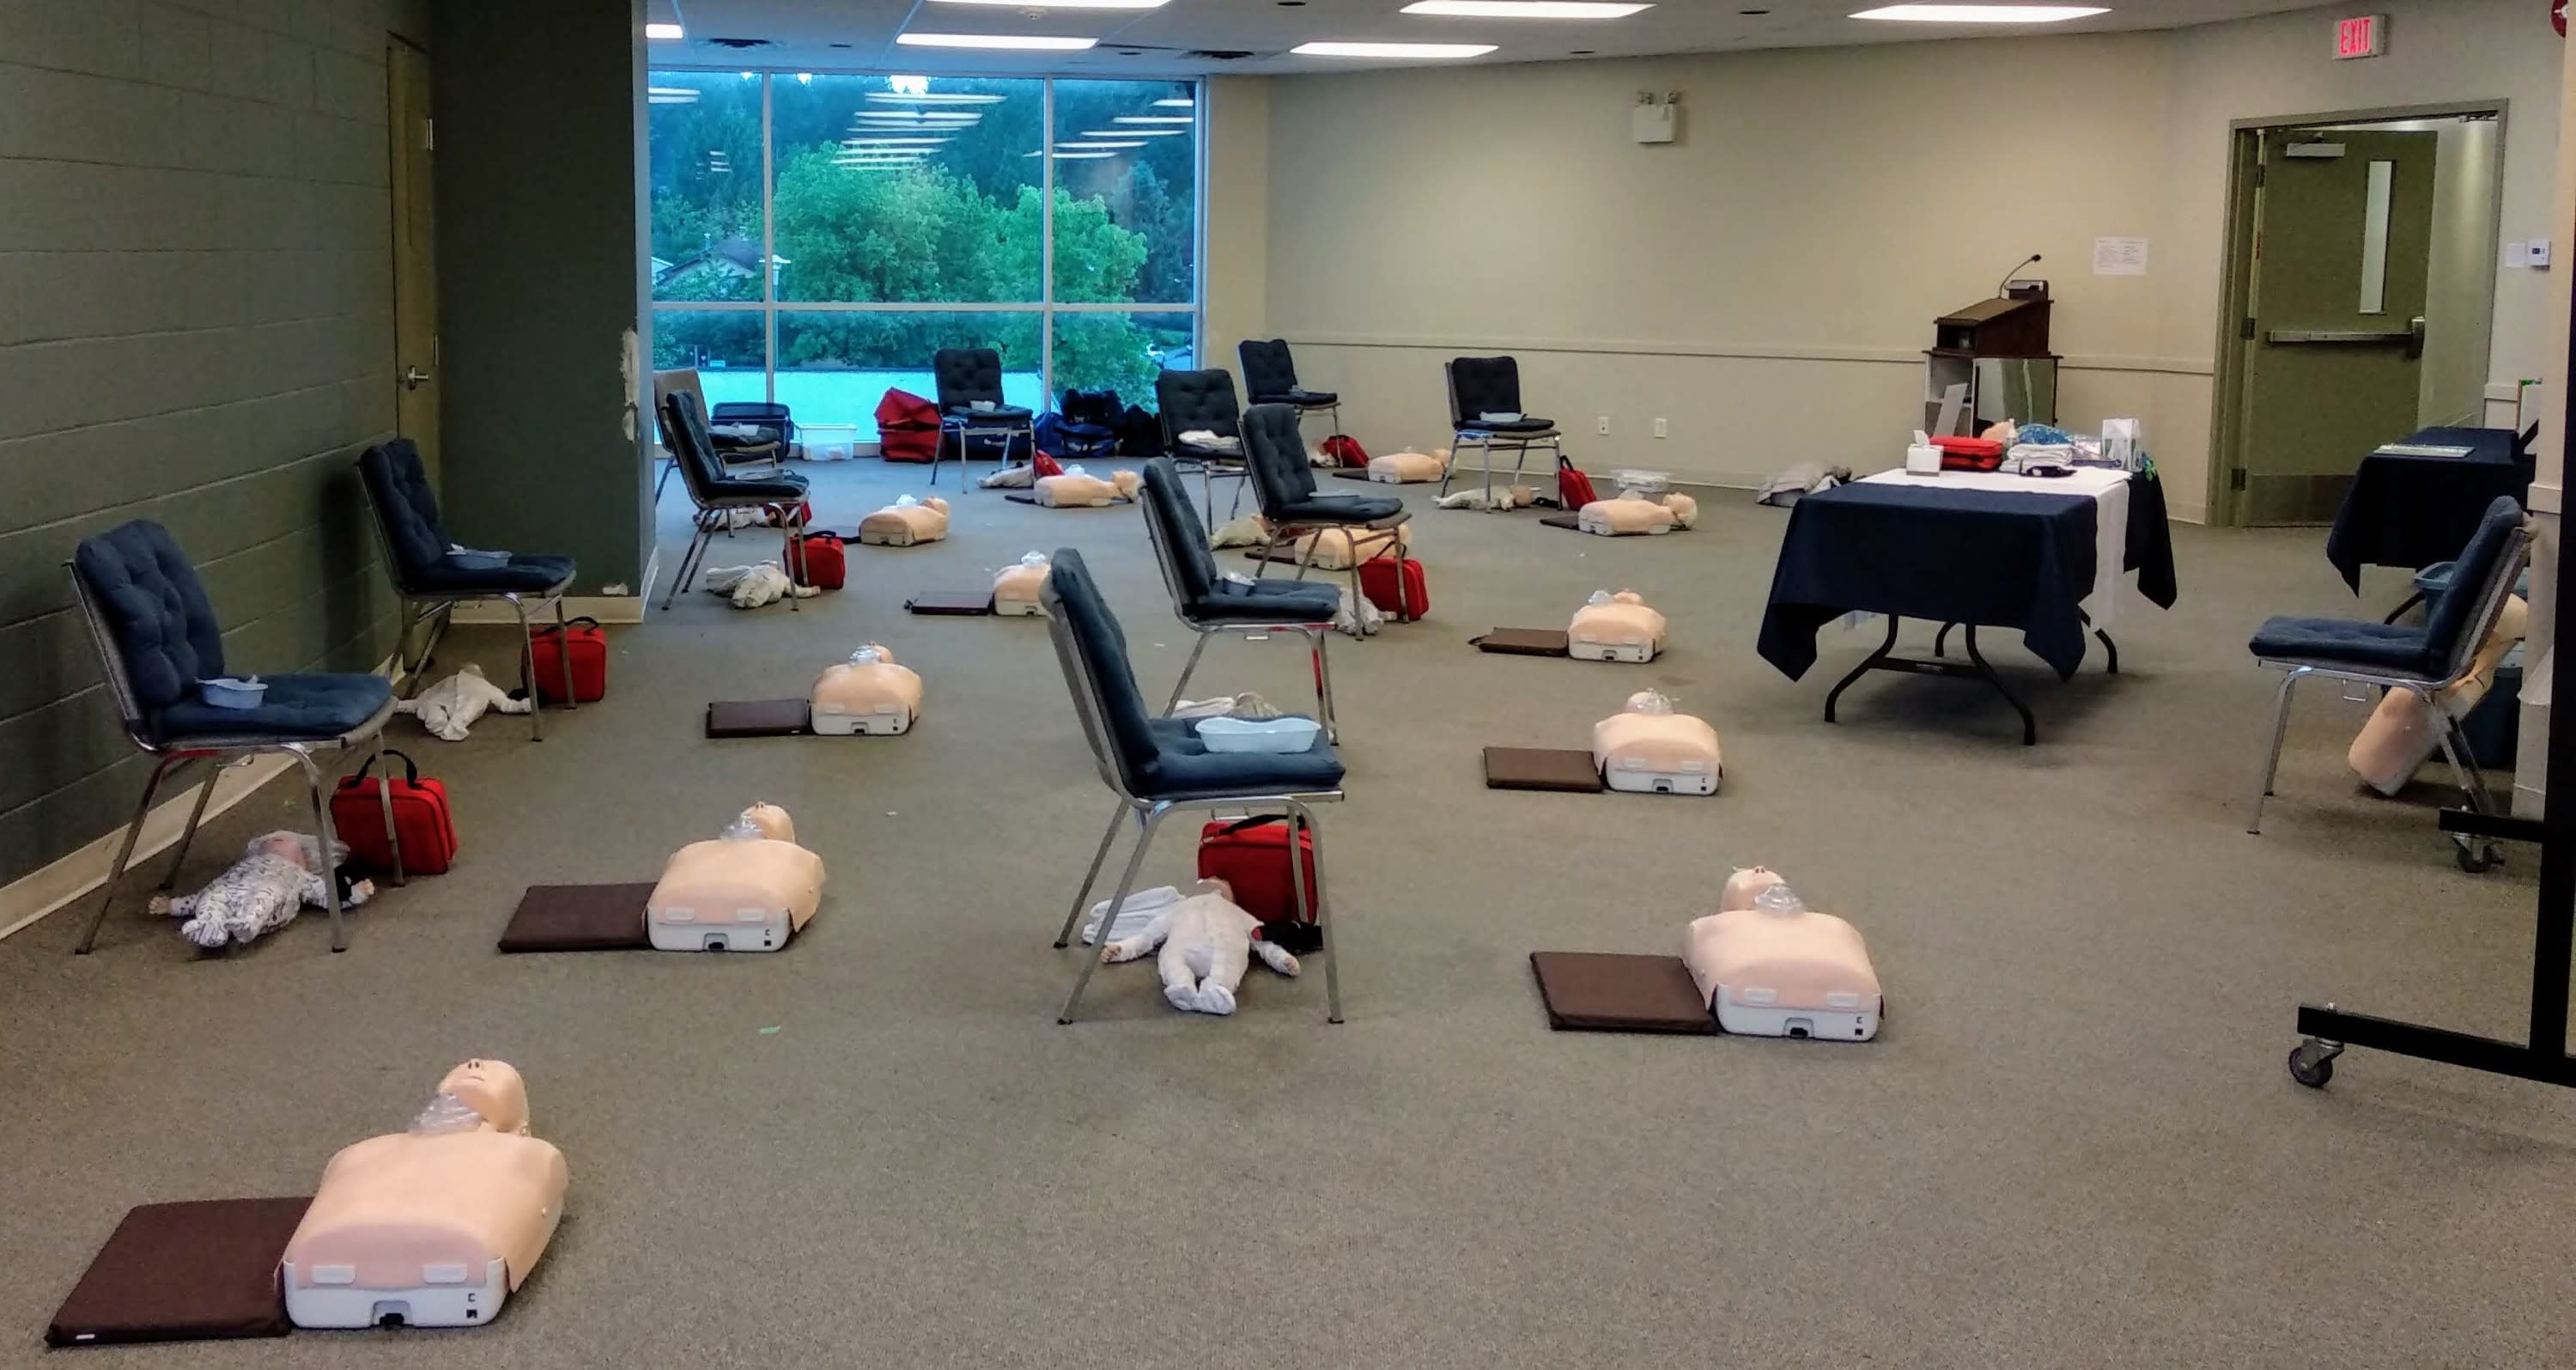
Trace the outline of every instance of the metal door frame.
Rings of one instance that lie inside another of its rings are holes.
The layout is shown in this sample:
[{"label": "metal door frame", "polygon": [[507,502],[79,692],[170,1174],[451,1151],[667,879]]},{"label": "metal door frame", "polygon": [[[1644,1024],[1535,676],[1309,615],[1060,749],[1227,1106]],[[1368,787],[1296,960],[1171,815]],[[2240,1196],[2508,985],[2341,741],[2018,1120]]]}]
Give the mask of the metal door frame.
[{"label": "metal door frame", "polygon": [[[2261,199],[2257,155],[2264,133],[2362,123],[2392,123],[2418,119],[2490,115],[2499,126],[2498,159],[2503,159],[2511,134],[2509,100],[2500,98],[2345,110],[2296,117],[2270,116],[2231,121],[2226,209],[2222,224],[2222,299],[2217,321],[2208,471],[2204,494],[2204,519],[2211,527],[2235,524],[2234,478],[2241,469],[2240,434],[2249,341],[2243,332],[2255,276],[2250,249],[2254,223]],[[2503,211],[2503,177],[2498,174],[2491,222],[2501,227]],[[2488,336],[2492,348],[2492,311]]]}]

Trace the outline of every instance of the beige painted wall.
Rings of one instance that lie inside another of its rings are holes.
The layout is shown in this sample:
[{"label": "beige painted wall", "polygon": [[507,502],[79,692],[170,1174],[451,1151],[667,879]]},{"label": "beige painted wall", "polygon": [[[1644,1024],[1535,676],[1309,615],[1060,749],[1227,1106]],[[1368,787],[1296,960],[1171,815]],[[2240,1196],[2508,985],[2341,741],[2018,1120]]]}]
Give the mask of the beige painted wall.
[{"label": "beige painted wall", "polygon": [[1206,220],[1203,269],[1204,345],[1207,358],[1234,370],[1237,344],[1246,337],[1270,337],[1263,330],[1267,309],[1270,83],[1259,78],[1219,77],[1207,82],[1208,177],[1204,203]]},{"label": "beige painted wall", "polygon": [[[2179,516],[2203,510],[2230,120],[2456,100],[2509,99],[2502,236],[2549,233],[2561,55],[2540,7],[2515,0],[2382,0],[2394,19],[2389,57],[2341,64],[2327,56],[2327,10],[2169,33],[1995,39],[1658,59],[1283,78],[1268,81],[1266,247],[1261,272],[1211,249],[1210,325],[1290,337],[1310,384],[1343,392],[1350,426],[1372,449],[1445,437],[1439,361],[1466,351],[1520,354],[1530,408],[1561,420],[1586,465],[1649,464],[1701,479],[1744,484],[1795,459],[1892,465],[1921,393],[1920,356],[1935,314],[1985,296],[2014,259],[2039,250],[2056,293],[2056,342],[2068,358],[2060,415],[2078,428],[2115,414],[2144,417]],[[2537,375],[2549,349],[2545,278],[2500,269],[2490,378]],[[1684,93],[1684,140],[1654,148],[1629,141],[1626,109],[1641,88]],[[2099,234],[2150,238],[2149,276],[2094,277],[2089,248]],[[1260,330],[1219,301],[1252,290],[1256,273],[1267,302]]]},{"label": "beige painted wall", "polygon": [[2483,420],[2492,342],[2491,327],[2500,237],[2493,225],[2500,167],[2496,154],[2502,136],[2499,124],[2487,121],[2443,120],[2433,124],[2438,138],[2426,311],[2429,327],[2421,369],[2419,416],[2425,424],[2476,424]]}]

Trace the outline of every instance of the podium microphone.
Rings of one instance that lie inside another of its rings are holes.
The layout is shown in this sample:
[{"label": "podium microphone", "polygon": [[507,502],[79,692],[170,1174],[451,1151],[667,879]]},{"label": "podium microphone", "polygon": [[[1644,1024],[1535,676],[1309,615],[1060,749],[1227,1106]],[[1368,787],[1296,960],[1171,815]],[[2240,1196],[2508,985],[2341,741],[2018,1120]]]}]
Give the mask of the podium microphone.
[{"label": "podium microphone", "polygon": [[2041,254],[2035,253],[2008,271],[2000,282],[1996,293],[1998,297],[2004,297],[2012,280],[2024,267],[2041,262],[2043,258]]}]

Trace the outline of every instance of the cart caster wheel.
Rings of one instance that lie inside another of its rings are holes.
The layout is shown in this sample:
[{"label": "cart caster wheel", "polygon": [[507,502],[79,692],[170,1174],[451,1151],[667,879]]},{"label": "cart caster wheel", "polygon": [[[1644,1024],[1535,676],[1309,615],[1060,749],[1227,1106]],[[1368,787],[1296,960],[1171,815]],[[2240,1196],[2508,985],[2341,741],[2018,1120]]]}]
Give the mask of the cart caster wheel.
[{"label": "cart caster wheel", "polygon": [[2287,1068],[2294,1081],[2300,1085],[2312,1089],[2323,1089],[2333,1077],[2333,1056],[2319,1049],[2310,1041],[2292,1049],[2287,1058]]},{"label": "cart caster wheel", "polygon": [[2463,842],[2455,850],[2455,862],[2461,871],[2471,874],[2482,874],[2502,864],[2502,855],[2494,846],[2474,846]]}]

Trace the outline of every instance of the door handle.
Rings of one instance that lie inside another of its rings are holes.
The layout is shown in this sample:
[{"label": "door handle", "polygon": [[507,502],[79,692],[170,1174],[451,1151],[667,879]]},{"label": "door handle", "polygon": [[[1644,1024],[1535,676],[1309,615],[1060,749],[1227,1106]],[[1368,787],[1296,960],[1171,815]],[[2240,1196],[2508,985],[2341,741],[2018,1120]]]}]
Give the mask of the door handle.
[{"label": "door handle", "polygon": [[2371,331],[2274,329],[2265,334],[2265,341],[2277,345],[2382,345],[2405,344],[2420,354],[2423,322],[2419,317],[2411,329],[2403,331],[2377,330]]},{"label": "door handle", "polygon": [[415,390],[430,381],[430,373],[417,366],[408,367],[401,379],[406,390]]}]

